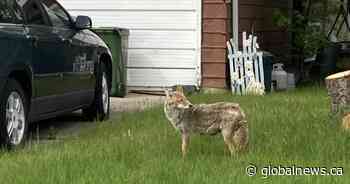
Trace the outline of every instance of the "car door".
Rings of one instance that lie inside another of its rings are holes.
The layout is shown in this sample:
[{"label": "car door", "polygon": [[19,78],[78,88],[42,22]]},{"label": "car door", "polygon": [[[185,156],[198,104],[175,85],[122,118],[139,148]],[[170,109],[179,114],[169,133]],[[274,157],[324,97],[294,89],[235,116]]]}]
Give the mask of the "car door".
[{"label": "car door", "polygon": [[73,46],[72,48],[71,59],[66,61],[65,66],[64,74],[64,78],[69,88],[67,88],[71,93],[75,95],[76,102],[73,102],[77,105],[86,105],[90,103],[94,97],[95,91],[96,80],[94,71],[95,63],[98,59],[97,54],[97,50],[95,47],[94,39],[91,38],[90,30],[77,30],[77,31],[72,41]]},{"label": "car door", "polygon": [[21,3],[23,11],[25,15],[26,23],[25,27],[28,39],[32,40],[33,49],[32,64],[34,76],[33,77],[33,85],[35,92],[32,104],[32,111],[33,115],[53,112],[62,108],[62,101],[58,98],[64,94],[64,85],[62,87],[64,62],[64,44],[51,25],[49,20],[38,1],[34,0],[22,0]]},{"label": "car door", "polygon": [[73,23],[68,13],[54,0],[39,0],[51,23],[53,31],[61,41],[64,53],[63,60],[61,61],[63,65],[62,72],[62,79],[61,84],[63,88],[63,92],[62,101],[65,103],[61,106],[66,109],[76,107],[79,101],[79,95],[75,93],[71,89],[75,87],[79,88],[79,84],[74,84],[72,79],[67,77],[67,73],[66,62],[72,62],[74,53],[77,53],[76,43],[72,43],[76,34]]},{"label": "car door", "polygon": [[63,82],[66,102],[65,107],[75,107],[81,105],[86,105],[86,103],[91,102],[91,97],[93,97],[94,91],[93,87],[95,83],[93,83],[94,62],[93,56],[98,55],[93,50],[94,45],[93,40],[95,39],[90,38],[87,30],[79,30],[74,27],[74,24],[69,15],[62,7],[61,5],[54,0],[41,0],[42,5],[47,13],[50,20],[51,21],[55,31],[64,42],[65,52],[65,58],[63,78]]},{"label": "car door", "polygon": [[64,77],[70,82],[70,86],[69,90],[73,92],[77,92],[82,91],[84,93],[88,92],[93,93],[95,85],[95,78],[94,71],[95,63],[98,59],[97,46],[95,35],[89,30],[77,30],[75,35],[72,40],[73,47],[72,48],[71,59],[66,61],[65,66],[65,73]]}]

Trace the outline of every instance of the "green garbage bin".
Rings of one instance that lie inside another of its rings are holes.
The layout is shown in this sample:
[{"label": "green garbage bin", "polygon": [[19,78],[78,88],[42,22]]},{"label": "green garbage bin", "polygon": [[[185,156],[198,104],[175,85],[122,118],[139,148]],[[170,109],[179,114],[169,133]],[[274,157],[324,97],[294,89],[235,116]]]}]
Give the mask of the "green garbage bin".
[{"label": "green garbage bin", "polygon": [[113,72],[112,79],[112,87],[111,96],[118,97],[125,97],[127,94],[127,68],[126,70],[128,55],[128,44],[129,30],[127,29],[114,27],[110,28],[100,27],[102,28],[94,28],[93,31],[101,37],[106,43],[110,49],[112,53],[113,60],[112,67]]}]

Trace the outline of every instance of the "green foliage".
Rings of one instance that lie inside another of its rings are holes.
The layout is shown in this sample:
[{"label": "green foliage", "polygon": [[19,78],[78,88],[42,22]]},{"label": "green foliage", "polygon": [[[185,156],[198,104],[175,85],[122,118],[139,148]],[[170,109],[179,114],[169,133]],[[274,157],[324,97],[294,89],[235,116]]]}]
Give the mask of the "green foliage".
[{"label": "green foliage", "polygon": [[329,44],[327,37],[327,32],[326,28],[328,23],[328,17],[333,14],[338,3],[337,1],[321,0],[313,0],[311,4],[309,4],[310,0],[306,1],[301,1],[303,9],[301,10],[293,10],[293,16],[290,20],[288,13],[282,10],[278,9],[274,11],[273,22],[278,26],[284,28],[293,34],[293,46],[297,52],[304,55],[304,57],[309,57],[314,55],[321,49],[325,47]]},{"label": "green foliage", "polygon": [[308,25],[304,31],[299,31],[304,33],[300,34],[298,34],[296,39],[296,43],[295,43],[299,48],[303,48],[305,56],[312,56],[316,54],[321,49],[327,46],[329,43],[325,35],[325,33],[321,32],[320,28],[314,25]]},{"label": "green foliage", "polygon": [[[157,108],[138,113],[115,114],[109,122],[99,123],[93,128],[84,130],[77,138],[70,138],[62,142],[29,146],[23,150],[15,152],[0,154],[0,173],[1,183],[22,184],[49,184],[72,183],[76,184],[95,183],[103,184],[126,183],[143,183],[148,184],[167,183],[171,184],[186,183],[220,184],[233,183],[241,184],[268,183],[284,184],[305,183],[350,183],[350,175],[346,172],[350,170],[349,160],[350,154],[350,134],[342,131],[339,127],[338,119],[329,116],[329,100],[325,88],[311,87],[284,93],[273,93],[263,97],[249,96],[233,96],[229,93],[217,95],[203,94],[192,96],[191,100],[196,103],[207,103],[223,101],[240,103],[246,114],[249,122],[250,143],[248,152],[231,157],[228,152],[220,135],[211,137],[205,136],[191,136],[188,158],[182,159],[180,150],[181,144],[180,136],[165,118],[162,107]],[[245,173],[245,169],[249,164],[254,164],[260,168],[270,164],[288,166],[294,165],[308,167],[344,167],[344,176],[272,176],[266,179],[260,175],[253,177],[248,177]]]},{"label": "green foliage", "polygon": [[290,25],[290,20],[286,14],[281,11],[281,10],[278,9],[274,11],[273,14],[272,18],[274,23],[278,26],[284,28],[288,28],[288,25]]}]

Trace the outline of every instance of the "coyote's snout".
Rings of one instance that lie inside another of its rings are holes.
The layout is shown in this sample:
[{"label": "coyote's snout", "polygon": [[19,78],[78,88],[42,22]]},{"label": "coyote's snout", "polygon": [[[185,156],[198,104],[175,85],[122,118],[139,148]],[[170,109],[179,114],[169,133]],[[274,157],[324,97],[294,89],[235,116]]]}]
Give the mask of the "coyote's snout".
[{"label": "coyote's snout", "polygon": [[186,155],[189,142],[189,137],[191,133],[197,133],[201,134],[214,135],[221,132],[225,142],[232,155],[236,151],[241,151],[247,148],[248,142],[248,124],[246,120],[244,112],[241,109],[237,103],[226,103],[224,102],[212,104],[201,104],[195,105],[188,101],[182,91],[171,92],[166,90],[166,98],[164,106],[164,111],[167,118],[171,123],[175,129],[179,130],[182,136],[182,153],[184,157]]}]

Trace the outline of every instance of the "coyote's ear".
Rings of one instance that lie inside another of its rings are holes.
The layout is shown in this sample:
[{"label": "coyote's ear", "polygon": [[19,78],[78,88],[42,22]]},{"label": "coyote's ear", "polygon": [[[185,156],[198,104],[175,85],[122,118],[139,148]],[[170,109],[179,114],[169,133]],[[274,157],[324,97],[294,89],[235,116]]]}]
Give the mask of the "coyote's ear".
[{"label": "coyote's ear", "polygon": [[182,86],[178,85],[177,87],[176,85],[176,91],[182,93],[183,95],[184,91],[184,90]]}]

